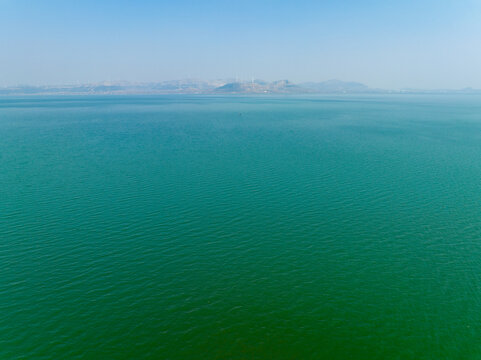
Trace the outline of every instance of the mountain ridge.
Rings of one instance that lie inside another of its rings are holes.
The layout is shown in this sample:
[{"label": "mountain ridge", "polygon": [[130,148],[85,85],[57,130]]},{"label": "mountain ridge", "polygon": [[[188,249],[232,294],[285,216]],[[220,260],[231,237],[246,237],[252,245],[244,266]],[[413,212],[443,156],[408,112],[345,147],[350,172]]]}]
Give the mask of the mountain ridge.
[{"label": "mountain ridge", "polygon": [[219,95],[252,94],[363,94],[404,93],[481,93],[481,90],[469,88],[457,90],[429,90],[413,89],[391,90],[372,88],[360,82],[346,81],[334,79],[318,82],[293,83],[288,80],[266,81],[261,80],[243,81],[238,81],[234,79],[201,80],[195,79],[184,79],[156,82],[124,82],[126,81],[92,83],[88,84],[35,86],[24,85],[0,88],[0,95],[121,95],[191,94]]}]

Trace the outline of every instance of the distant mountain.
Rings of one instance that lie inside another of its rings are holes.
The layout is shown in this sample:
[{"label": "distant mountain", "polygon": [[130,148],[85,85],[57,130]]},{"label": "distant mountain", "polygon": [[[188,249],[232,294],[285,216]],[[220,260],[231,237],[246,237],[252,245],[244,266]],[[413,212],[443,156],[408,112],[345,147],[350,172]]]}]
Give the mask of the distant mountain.
[{"label": "distant mountain", "polygon": [[320,82],[307,82],[299,84],[295,84],[287,80],[282,80],[270,82],[261,80],[247,81],[236,81],[232,79],[221,79],[209,81],[194,79],[184,79],[168,81],[144,83],[118,82],[106,82],[87,84],[52,86],[21,86],[0,88],[0,96],[6,95],[118,95],[137,94],[141,95],[170,94],[289,94],[361,94],[404,93],[415,94],[420,93],[439,94],[446,93],[469,94],[480,94],[481,90],[468,88],[457,90],[429,90],[407,89],[392,91],[371,88],[361,83],[336,80],[331,80]]},{"label": "distant mountain", "polygon": [[258,81],[246,82],[232,82],[216,88],[214,89],[214,93],[237,94],[244,94],[281,93],[300,93],[309,92],[308,90],[289,82],[288,80],[281,80],[272,82],[268,82],[262,81],[256,80]]}]

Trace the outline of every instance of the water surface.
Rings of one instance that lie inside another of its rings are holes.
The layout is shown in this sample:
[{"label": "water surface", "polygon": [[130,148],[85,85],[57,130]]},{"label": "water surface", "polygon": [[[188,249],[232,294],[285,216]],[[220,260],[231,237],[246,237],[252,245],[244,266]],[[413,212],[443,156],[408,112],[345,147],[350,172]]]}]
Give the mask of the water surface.
[{"label": "water surface", "polygon": [[117,97],[40,97],[0,99],[0,359],[476,359],[481,358],[481,96],[393,96],[360,97],[221,97],[193,96]]}]

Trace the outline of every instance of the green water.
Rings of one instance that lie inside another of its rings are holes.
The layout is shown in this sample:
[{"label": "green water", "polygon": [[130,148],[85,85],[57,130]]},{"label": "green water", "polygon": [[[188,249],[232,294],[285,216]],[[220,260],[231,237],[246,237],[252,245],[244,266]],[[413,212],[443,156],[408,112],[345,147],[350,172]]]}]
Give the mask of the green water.
[{"label": "green water", "polygon": [[0,98],[0,359],[481,359],[481,96],[393,96],[373,97],[204,97],[196,96],[122,97]]}]

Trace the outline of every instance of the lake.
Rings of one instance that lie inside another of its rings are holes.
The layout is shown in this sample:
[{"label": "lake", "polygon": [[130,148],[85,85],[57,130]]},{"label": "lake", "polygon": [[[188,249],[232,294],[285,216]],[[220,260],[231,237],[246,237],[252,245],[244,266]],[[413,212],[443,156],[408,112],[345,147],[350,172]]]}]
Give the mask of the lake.
[{"label": "lake", "polygon": [[481,353],[481,95],[264,96],[169,96],[0,97],[0,359],[479,359]]}]

